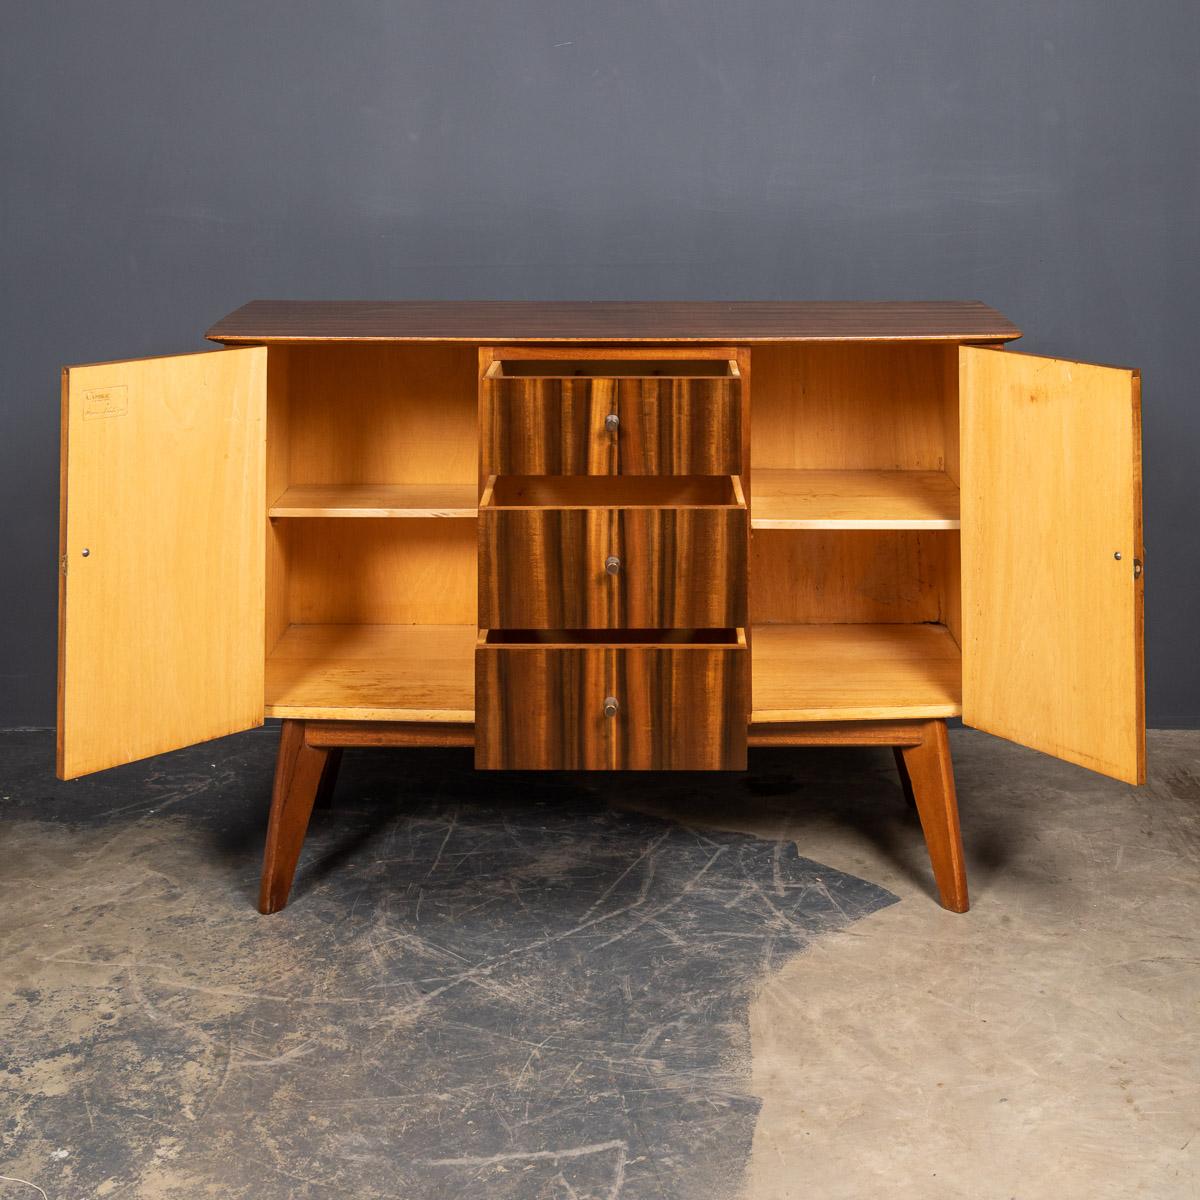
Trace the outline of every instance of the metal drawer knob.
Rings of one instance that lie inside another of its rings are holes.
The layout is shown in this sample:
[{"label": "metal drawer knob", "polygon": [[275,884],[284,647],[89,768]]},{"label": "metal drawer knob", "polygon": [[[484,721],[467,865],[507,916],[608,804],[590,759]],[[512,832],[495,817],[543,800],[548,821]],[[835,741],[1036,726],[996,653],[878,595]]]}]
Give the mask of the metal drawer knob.
[{"label": "metal drawer knob", "polygon": [[606,416],[604,424],[607,431],[614,434],[618,431],[620,423],[618,414],[611,413]]},{"label": "metal drawer knob", "polygon": [[613,717],[619,712],[619,704],[618,699],[612,696],[607,696],[604,701],[604,714],[608,719]]},{"label": "metal drawer knob", "polygon": [[609,555],[605,561],[605,570],[609,575],[614,576],[618,574],[621,567],[621,563],[619,557],[615,555]]}]

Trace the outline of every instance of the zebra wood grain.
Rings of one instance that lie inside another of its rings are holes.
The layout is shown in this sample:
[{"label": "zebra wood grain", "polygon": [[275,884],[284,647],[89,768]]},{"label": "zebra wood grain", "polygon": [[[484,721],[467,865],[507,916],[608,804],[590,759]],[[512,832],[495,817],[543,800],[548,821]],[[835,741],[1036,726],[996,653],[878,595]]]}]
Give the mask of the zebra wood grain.
[{"label": "zebra wood grain", "polygon": [[[746,713],[748,705],[748,657],[743,640],[735,646],[479,646],[476,661],[476,767],[481,769],[740,770],[746,767]],[[616,712],[605,715],[605,701],[616,700]]]},{"label": "zebra wood grain", "polygon": [[[479,531],[479,623],[484,628],[603,628],[730,627],[746,625],[746,582],[747,538],[745,509],[733,507],[648,509],[592,508],[550,509],[481,509]],[[605,564],[610,555],[620,559],[617,574],[607,574]]]},{"label": "zebra wood grain", "polygon": [[618,438],[605,428],[605,418],[616,411],[616,381],[611,379],[519,379],[485,379],[481,381],[481,450],[483,475],[500,474],[539,475],[618,474]]},{"label": "zebra wood grain", "polygon": [[[481,443],[483,474],[548,475],[721,475],[742,471],[741,418],[738,380],[730,378],[489,378],[482,380]],[[605,427],[610,418],[615,418],[616,429]]]}]

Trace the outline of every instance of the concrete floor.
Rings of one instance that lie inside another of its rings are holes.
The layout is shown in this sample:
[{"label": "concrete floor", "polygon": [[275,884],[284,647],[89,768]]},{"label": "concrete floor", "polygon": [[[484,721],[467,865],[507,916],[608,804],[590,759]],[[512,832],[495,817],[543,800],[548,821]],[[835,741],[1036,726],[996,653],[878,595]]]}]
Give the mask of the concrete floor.
[{"label": "concrete floor", "polygon": [[292,907],[269,919],[252,910],[275,737],[257,732],[64,785],[51,779],[51,734],[0,734],[0,1177],[0,1197],[308,1197],[755,1198],[1193,1198],[1200,1194],[1200,733],[1152,733],[1150,785],[1138,791],[970,731],[952,734],[974,906],[964,917],[936,907],[915,815],[902,803],[888,750],[759,751],[741,776],[475,776],[462,752],[348,752],[334,807],[315,816]]}]

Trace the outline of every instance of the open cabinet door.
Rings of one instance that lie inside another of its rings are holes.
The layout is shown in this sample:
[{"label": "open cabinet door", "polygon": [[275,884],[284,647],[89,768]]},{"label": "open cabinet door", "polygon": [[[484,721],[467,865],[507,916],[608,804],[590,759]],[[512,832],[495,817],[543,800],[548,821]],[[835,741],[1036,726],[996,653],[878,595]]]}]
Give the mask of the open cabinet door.
[{"label": "open cabinet door", "polygon": [[266,348],[248,348],[67,368],[63,374],[57,771],[65,779],[262,724],[264,711],[264,569]]},{"label": "open cabinet door", "polygon": [[1140,380],[1136,371],[966,346],[960,349],[963,723],[1131,783],[1145,781],[1141,481]]}]

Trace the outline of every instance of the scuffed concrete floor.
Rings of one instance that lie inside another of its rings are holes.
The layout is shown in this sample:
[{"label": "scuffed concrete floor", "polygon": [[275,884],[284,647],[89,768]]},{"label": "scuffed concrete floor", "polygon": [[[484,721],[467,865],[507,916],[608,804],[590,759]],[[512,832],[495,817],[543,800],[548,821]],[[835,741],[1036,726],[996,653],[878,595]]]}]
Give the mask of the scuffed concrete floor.
[{"label": "scuffed concrete floor", "polygon": [[0,734],[0,1176],[0,1197],[331,1197],[732,1198],[1178,1198],[1200,1196],[1200,733],[1152,733],[1150,785],[1138,791],[976,733],[952,734],[974,909],[958,917],[936,908],[917,823],[900,796],[888,750],[756,751],[746,776],[476,776],[463,752],[348,752],[333,808],[316,814],[291,908],[263,919],[252,908],[275,737],[257,732],[64,785],[51,779],[51,734]]}]

